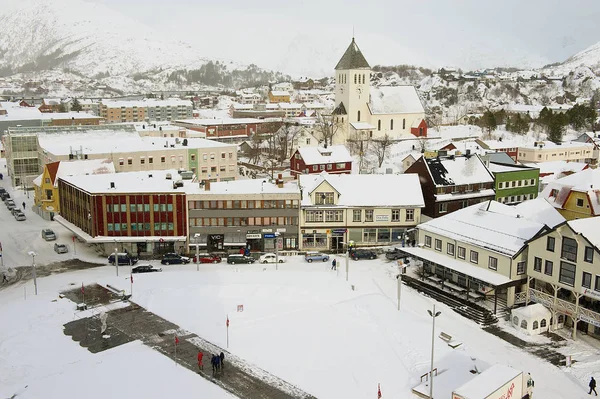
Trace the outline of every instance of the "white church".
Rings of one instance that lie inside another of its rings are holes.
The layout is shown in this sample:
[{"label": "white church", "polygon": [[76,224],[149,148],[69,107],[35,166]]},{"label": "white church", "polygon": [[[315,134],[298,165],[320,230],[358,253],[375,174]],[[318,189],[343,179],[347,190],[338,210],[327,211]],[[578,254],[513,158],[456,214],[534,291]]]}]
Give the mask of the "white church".
[{"label": "white church", "polygon": [[344,144],[347,140],[371,138],[375,139],[383,137],[387,134],[390,138],[427,137],[427,125],[424,119],[425,113],[422,103],[414,86],[382,86],[378,88],[370,86],[371,68],[353,38],[351,43],[335,68],[336,74],[335,102],[336,106],[333,112],[334,120],[339,123],[339,129],[333,138],[333,144]]}]

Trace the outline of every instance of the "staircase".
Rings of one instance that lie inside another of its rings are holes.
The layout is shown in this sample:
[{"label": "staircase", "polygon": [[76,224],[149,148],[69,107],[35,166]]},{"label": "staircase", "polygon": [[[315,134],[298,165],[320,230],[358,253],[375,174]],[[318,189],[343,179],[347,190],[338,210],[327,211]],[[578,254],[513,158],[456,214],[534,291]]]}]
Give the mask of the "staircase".
[{"label": "staircase", "polygon": [[412,277],[405,275],[402,278],[407,285],[432,298],[447,305],[457,313],[465,317],[474,321],[483,326],[488,326],[497,323],[498,319],[491,311],[482,306],[451,294],[437,287],[428,284]]}]

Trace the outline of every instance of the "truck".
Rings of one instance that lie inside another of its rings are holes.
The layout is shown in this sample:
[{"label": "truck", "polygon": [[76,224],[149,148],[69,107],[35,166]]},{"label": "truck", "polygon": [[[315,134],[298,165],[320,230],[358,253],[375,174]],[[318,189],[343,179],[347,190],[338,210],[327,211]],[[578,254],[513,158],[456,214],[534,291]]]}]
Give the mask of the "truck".
[{"label": "truck", "polygon": [[452,395],[452,399],[529,399],[533,398],[533,392],[534,382],[530,374],[515,369],[508,366],[498,364],[489,368],[458,388],[453,391]]}]

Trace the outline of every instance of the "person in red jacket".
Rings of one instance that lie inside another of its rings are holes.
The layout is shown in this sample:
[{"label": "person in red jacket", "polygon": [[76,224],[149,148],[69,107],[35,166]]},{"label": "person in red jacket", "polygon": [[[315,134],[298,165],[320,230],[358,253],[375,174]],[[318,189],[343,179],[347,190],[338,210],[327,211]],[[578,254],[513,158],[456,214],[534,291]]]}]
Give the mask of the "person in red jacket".
[{"label": "person in red jacket", "polygon": [[200,350],[197,355],[198,363],[199,370],[203,370],[203,354]]}]

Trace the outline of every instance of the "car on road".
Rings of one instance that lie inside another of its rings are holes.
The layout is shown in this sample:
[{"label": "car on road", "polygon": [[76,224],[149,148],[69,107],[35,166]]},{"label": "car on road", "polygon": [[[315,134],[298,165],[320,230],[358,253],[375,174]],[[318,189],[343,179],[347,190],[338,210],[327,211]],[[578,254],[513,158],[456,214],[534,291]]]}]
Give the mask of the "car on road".
[{"label": "car on road", "polygon": [[138,273],[157,272],[162,272],[162,268],[156,268],[151,265],[140,265],[133,268],[132,269],[132,273]]},{"label": "car on road", "polygon": [[0,198],[3,200],[1,201],[6,201],[10,199],[11,198],[9,193],[7,192],[3,192],[5,193],[0,193]]},{"label": "car on road", "polygon": [[43,229],[41,233],[42,238],[47,241],[52,241],[57,239],[56,235],[53,230],[49,229]]},{"label": "car on road", "polygon": [[396,260],[407,257],[405,256],[407,255],[398,248],[393,248],[393,249],[386,251],[385,254],[386,259],[391,260]]},{"label": "car on road", "polygon": [[188,257],[182,256],[175,253],[166,253],[165,255],[164,253],[162,260],[161,259],[161,264],[165,265],[176,264],[185,264],[190,263],[191,259]]},{"label": "car on road", "polygon": [[227,263],[230,264],[249,264],[253,263],[257,260],[256,259],[250,256],[239,254],[232,254],[227,257]]},{"label": "car on road", "polygon": [[[128,253],[118,253],[118,264],[121,265],[132,265],[136,264],[138,260],[136,257],[132,256]],[[115,253],[112,253],[108,258],[108,263],[115,265]]]},{"label": "car on road", "polygon": [[17,221],[25,221],[26,219],[26,217],[24,213],[16,208],[13,211],[13,215]]},{"label": "car on road", "polygon": [[55,243],[54,246],[54,251],[59,254],[68,253],[68,247],[64,244]]},{"label": "car on road", "polygon": [[197,259],[198,259],[198,263],[219,263],[223,260],[222,259],[221,257],[215,254],[204,253],[200,253],[197,258],[195,254],[192,260],[193,263],[196,263]]},{"label": "car on road", "polygon": [[350,257],[354,260],[365,259],[376,259],[377,257],[377,253],[371,250],[362,249],[358,249],[356,250],[355,250],[350,253]]},{"label": "car on road", "polygon": [[2,187],[0,187],[0,196],[2,196],[2,195],[7,193],[6,189],[5,189]]},{"label": "car on road", "polygon": [[5,204],[10,211],[11,209],[11,211],[16,208],[16,205],[13,200],[7,200],[6,199]]},{"label": "car on road", "polygon": [[274,263],[279,262],[277,263],[282,263],[286,262],[286,260],[285,256],[278,256],[274,253],[268,253],[261,255],[259,258],[259,263],[264,263],[262,264],[270,263]]},{"label": "car on road", "polygon": [[308,263],[312,263],[314,261],[318,261],[325,262],[329,261],[329,255],[318,252],[310,251],[305,254],[305,259]]}]

